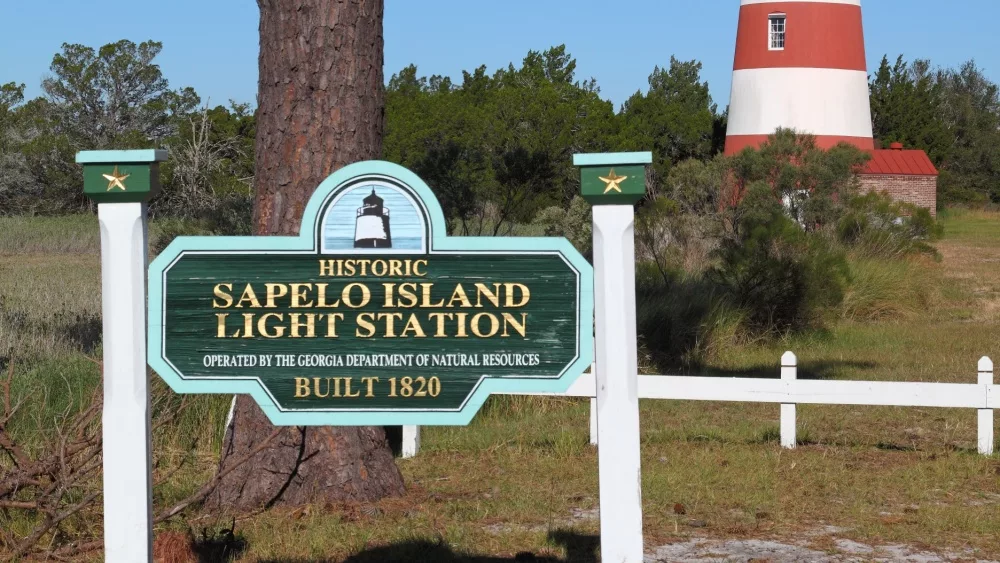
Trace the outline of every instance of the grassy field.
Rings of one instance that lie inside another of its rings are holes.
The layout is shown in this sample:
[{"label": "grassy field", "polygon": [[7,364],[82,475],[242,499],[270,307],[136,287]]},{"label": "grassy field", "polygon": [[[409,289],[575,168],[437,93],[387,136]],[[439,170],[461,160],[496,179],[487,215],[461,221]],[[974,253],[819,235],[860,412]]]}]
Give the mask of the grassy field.
[{"label": "grassy field", "polygon": [[[976,455],[974,410],[814,406],[799,406],[799,449],[788,451],[778,448],[778,406],[662,401],[641,402],[644,523],[647,547],[695,537],[808,539],[813,548],[834,553],[834,537],[873,543],[904,543],[939,550],[968,550],[976,557],[1000,558],[1000,459]],[[398,462],[409,488],[405,497],[378,502],[374,507],[344,506],[268,512],[236,521],[241,561],[459,561],[481,563],[511,561],[522,551],[550,561],[596,561],[597,454],[587,443],[589,405],[580,399],[494,398],[469,427],[425,428],[420,456]],[[1000,213],[951,210],[942,215],[947,237],[937,245],[941,260],[923,258],[897,265],[855,264],[856,285],[847,299],[867,306],[845,307],[842,318],[831,320],[828,330],[766,344],[719,350],[705,370],[713,374],[777,376],[778,358],[787,349],[798,353],[802,374],[817,378],[911,381],[976,382],[976,360],[985,354],[1000,359]],[[0,219],[0,362],[14,361],[15,393],[30,395],[34,404],[12,426],[20,439],[39,444],[52,416],[80,402],[100,379],[91,357],[100,357],[100,298],[97,224],[92,216],[51,219]],[[193,462],[156,490],[157,506],[166,506],[196,489],[213,472],[229,397],[198,397],[182,418],[155,436],[155,450],[163,458],[183,456],[196,440]],[[216,530],[232,522],[194,514],[157,532],[186,528]],[[28,521],[0,514],[0,526],[26,526]],[[890,276],[893,284],[877,283],[876,276]],[[868,311],[861,319],[850,311]]]}]

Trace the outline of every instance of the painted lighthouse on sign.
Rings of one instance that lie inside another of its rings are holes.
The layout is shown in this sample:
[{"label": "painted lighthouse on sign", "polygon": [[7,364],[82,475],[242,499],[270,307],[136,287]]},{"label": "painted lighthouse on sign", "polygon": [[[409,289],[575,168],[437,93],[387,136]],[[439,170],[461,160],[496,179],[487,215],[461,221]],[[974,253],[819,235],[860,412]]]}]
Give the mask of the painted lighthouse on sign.
[{"label": "painted lighthouse on sign", "polygon": [[362,207],[358,208],[357,213],[354,248],[392,248],[392,242],[390,220],[390,210],[384,206],[384,200],[376,194],[374,186],[370,195],[364,198]]},{"label": "painted lighthouse on sign", "polygon": [[426,252],[425,227],[424,215],[409,195],[390,185],[366,182],[349,188],[337,196],[329,207],[323,219],[322,252],[327,253],[417,253]]}]

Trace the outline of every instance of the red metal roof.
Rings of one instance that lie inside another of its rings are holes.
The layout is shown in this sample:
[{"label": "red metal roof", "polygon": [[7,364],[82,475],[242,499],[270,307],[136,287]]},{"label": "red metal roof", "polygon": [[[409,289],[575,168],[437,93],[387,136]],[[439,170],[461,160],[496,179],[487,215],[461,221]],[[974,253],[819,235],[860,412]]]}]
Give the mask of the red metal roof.
[{"label": "red metal roof", "polygon": [[879,149],[868,152],[873,156],[860,173],[865,174],[912,175],[937,176],[938,172],[924,151],[919,150]]}]

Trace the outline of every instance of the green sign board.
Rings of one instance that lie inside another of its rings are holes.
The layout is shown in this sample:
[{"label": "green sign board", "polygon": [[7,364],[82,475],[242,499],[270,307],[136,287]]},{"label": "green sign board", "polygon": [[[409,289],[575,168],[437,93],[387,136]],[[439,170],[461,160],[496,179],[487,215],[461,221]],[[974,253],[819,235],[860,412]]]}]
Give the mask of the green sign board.
[{"label": "green sign board", "polygon": [[491,393],[559,393],[592,363],[593,281],[591,265],[563,238],[448,237],[440,206],[428,187],[408,169],[374,160],[345,167],[324,181],[309,200],[298,237],[177,237],[149,267],[149,363],[175,391],[190,393],[251,393],[275,424],[302,425],[402,424],[467,424]]},{"label": "green sign board", "polygon": [[83,151],[77,154],[76,163],[83,165],[84,181],[84,192],[87,197],[98,203],[130,203],[147,201],[159,191],[159,163],[165,160],[167,156],[166,150],[129,150]]},{"label": "green sign board", "polygon": [[646,192],[646,165],[651,163],[652,156],[650,152],[634,152],[632,153],[613,153],[579,154],[574,155],[574,164],[580,167],[581,179],[581,191],[584,198],[593,205],[631,205],[643,198]]}]

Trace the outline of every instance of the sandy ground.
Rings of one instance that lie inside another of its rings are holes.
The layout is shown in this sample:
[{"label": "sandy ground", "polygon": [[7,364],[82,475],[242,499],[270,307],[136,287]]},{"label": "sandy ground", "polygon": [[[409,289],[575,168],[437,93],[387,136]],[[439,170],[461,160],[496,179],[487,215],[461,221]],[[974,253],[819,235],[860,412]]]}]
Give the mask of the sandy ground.
[{"label": "sandy ground", "polygon": [[[895,544],[874,546],[846,539],[830,536],[838,530],[830,528],[805,535],[800,543],[789,543],[761,539],[735,540],[697,538],[657,548],[646,554],[645,563],[728,562],[780,563],[795,562],[888,562],[933,563],[958,561],[990,563],[999,563],[993,560],[977,559],[972,551],[960,552],[951,551],[935,552],[909,545]],[[820,550],[810,546],[821,536],[828,549]]]}]

